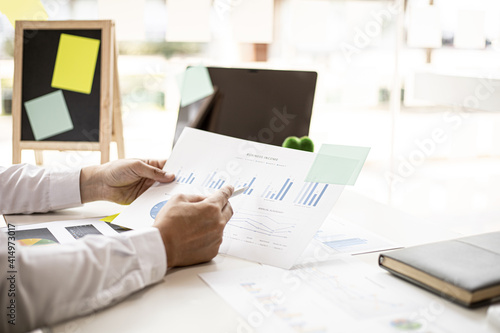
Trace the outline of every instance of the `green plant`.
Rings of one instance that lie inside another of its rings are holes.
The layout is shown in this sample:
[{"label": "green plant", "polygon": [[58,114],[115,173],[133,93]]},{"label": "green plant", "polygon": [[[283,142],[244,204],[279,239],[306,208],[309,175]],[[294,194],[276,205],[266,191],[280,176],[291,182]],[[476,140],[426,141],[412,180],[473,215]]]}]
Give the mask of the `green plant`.
[{"label": "green plant", "polygon": [[300,138],[299,138],[295,136],[288,136],[284,141],[282,145],[283,147],[300,150],[312,152],[314,152],[314,144],[312,140],[308,136],[304,136]]}]

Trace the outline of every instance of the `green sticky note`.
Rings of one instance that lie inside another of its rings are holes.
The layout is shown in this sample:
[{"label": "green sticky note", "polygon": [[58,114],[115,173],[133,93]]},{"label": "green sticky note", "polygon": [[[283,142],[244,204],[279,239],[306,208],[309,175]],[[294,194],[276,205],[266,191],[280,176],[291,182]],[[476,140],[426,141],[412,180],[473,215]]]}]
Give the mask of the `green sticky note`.
[{"label": "green sticky note", "polygon": [[182,94],[183,84],[185,72],[183,72],[175,75],[175,79],[179,90]]},{"label": "green sticky note", "polygon": [[180,80],[182,85],[181,94],[181,107],[183,107],[197,101],[210,95],[214,93],[212,82],[207,68],[203,66],[196,66],[194,67],[188,67],[185,72],[183,78]]},{"label": "green sticky note", "polygon": [[59,90],[31,100],[24,103],[29,121],[36,140],[42,140],[73,129],[73,125],[70,114],[65,101],[62,91]]},{"label": "green sticky note", "polygon": [[62,33],[60,37],[52,80],[52,87],[88,94],[91,92],[94,74],[99,51],[100,40],[66,34]]},{"label": "green sticky note", "polygon": [[5,14],[14,28],[15,26],[15,20],[47,20],[48,16],[45,10],[43,5],[40,0],[0,0],[0,13]]},{"label": "green sticky note", "polygon": [[306,182],[313,182],[343,185],[354,185],[357,179],[370,150],[369,147],[346,146],[340,145],[331,145],[323,144],[320,149],[306,178]]}]

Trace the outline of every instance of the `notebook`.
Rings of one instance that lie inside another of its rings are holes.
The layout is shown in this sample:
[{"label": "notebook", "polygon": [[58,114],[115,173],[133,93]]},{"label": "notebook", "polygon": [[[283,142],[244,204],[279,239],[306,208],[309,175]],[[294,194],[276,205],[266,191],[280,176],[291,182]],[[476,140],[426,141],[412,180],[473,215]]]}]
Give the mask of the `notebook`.
[{"label": "notebook", "polygon": [[379,259],[379,266],[399,277],[435,293],[458,304],[468,307],[476,307],[495,302],[500,300],[500,232],[489,233],[411,247],[380,254]]}]

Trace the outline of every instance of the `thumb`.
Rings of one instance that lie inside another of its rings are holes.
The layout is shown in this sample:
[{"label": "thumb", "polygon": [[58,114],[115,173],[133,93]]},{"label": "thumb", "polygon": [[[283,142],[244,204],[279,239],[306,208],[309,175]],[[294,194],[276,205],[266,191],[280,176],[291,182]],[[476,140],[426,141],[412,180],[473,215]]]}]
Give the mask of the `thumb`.
[{"label": "thumb", "polygon": [[164,183],[173,181],[175,179],[175,175],[167,172],[163,170],[148,164],[143,161],[142,160],[140,164],[136,164],[135,173],[139,176],[145,178],[151,179],[155,181],[162,182]]}]

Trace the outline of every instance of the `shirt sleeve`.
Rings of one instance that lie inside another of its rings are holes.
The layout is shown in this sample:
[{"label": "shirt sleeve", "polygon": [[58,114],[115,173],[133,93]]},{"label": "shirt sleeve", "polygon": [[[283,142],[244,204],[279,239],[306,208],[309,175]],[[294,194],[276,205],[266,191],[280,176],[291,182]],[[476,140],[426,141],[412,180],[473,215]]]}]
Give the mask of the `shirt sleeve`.
[{"label": "shirt sleeve", "polygon": [[23,332],[48,325],[52,325],[70,318],[87,314],[93,311],[110,305],[122,299],[128,295],[162,279],[166,272],[166,258],[165,249],[159,232],[155,227],[150,229],[129,231],[113,237],[107,237],[100,235],[89,235],[80,240],[69,244],[32,247],[17,246],[13,254],[7,247],[13,240],[10,235],[15,235],[15,231],[7,234],[0,232],[0,318],[0,332]]},{"label": "shirt sleeve", "polygon": [[12,214],[40,212],[44,212],[77,206],[81,205],[80,190],[79,186],[80,176],[80,170],[62,171],[51,170],[26,164],[19,164],[6,168],[0,166],[0,214]]}]

